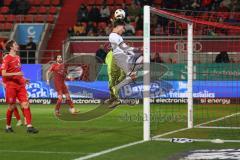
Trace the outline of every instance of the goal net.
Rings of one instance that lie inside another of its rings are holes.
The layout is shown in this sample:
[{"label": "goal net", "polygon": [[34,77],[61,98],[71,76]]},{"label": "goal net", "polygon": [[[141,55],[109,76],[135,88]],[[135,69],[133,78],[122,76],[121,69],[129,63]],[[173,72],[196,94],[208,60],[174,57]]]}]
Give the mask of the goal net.
[{"label": "goal net", "polygon": [[240,81],[240,28],[234,22],[239,15],[232,13],[228,13],[182,12],[184,11],[175,12],[157,9],[145,6],[144,11],[144,73],[144,112],[144,139],[148,140],[151,138],[158,140],[168,140],[174,138],[189,138],[201,141],[209,141],[219,139],[232,142],[240,142]]}]

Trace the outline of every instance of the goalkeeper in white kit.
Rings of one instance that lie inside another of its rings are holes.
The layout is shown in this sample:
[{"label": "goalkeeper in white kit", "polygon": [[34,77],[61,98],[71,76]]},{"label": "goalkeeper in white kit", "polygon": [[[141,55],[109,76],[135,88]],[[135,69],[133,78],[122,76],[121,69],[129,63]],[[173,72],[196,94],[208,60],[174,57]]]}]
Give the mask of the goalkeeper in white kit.
[{"label": "goalkeeper in white kit", "polygon": [[[114,95],[118,95],[119,89],[125,85],[135,80],[136,78],[137,72],[142,66],[143,57],[141,52],[143,51],[140,49],[128,46],[124,41],[122,37],[122,35],[125,31],[125,24],[124,20],[118,19],[114,21],[114,27],[111,34],[109,36],[109,42],[110,42],[113,54],[113,58],[117,66],[124,72],[126,76],[125,79],[124,79],[114,86],[112,88]],[[120,104],[120,101],[116,98],[115,101],[111,107],[114,107]]]}]

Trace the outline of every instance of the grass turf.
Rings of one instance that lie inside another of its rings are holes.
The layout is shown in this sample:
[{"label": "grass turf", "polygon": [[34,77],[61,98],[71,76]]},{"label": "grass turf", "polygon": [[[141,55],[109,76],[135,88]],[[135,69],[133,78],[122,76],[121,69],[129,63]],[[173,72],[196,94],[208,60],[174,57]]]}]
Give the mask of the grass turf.
[{"label": "grass turf", "polygon": [[[4,133],[5,122],[4,120],[0,120],[0,125],[2,129],[0,132],[0,160],[11,159],[33,159],[37,160],[46,159],[58,159],[63,160],[72,159],[107,149],[136,141],[142,140],[142,114],[142,106],[136,106],[132,107],[126,106],[121,106],[103,117],[87,122],[81,122],[77,121],[73,122],[69,121],[63,121],[56,119],[53,113],[54,105],[32,105],[31,108],[33,115],[33,123],[40,131],[40,133],[36,135],[27,135],[25,127],[15,127],[16,120],[13,120],[13,124],[15,133],[10,134]],[[130,160],[147,159],[166,159],[174,154],[196,148],[236,148],[239,144],[223,144],[219,145],[208,143],[174,144],[167,142],[149,142],[120,150],[94,159],[132,159]],[[186,127],[186,105],[152,105],[152,110],[157,118],[152,120],[152,133],[156,135],[181,128]],[[179,137],[186,136],[196,138],[195,135],[201,135],[201,138],[215,138],[217,132],[216,130],[212,131],[201,129],[195,129],[179,133],[173,136]],[[81,112],[85,112],[95,107],[94,105],[83,105],[79,106]],[[5,115],[6,106],[1,106],[0,111],[0,119],[3,119]],[[228,130],[220,134],[224,138],[234,138],[229,135]],[[209,113],[214,112],[217,106],[213,106]],[[239,134],[234,137],[236,139],[240,139]],[[229,108],[223,108],[221,113],[225,110]],[[196,113],[194,114],[198,115],[201,113]],[[224,114],[219,115],[224,117]]]}]

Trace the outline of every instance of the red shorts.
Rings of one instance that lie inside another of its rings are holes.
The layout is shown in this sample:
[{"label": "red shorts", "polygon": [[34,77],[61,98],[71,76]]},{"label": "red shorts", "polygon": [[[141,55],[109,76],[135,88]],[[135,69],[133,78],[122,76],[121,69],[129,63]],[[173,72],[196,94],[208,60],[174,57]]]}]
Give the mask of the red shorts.
[{"label": "red shorts", "polygon": [[55,87],[58,94],[58,95],[69,94],[69,92],[67,86],[64,84],[60,84],[62,85],[56,85],[56,87]]},{"label": "red shorts", "polygon": [[27,91],[25,87],[14,88],[6,87],[5,92],[6,90],[6,102],[9,104],[15,104],[17,99],[19,100],[17,101],[21,102],[19,103],[28,102],[28,95]]}]

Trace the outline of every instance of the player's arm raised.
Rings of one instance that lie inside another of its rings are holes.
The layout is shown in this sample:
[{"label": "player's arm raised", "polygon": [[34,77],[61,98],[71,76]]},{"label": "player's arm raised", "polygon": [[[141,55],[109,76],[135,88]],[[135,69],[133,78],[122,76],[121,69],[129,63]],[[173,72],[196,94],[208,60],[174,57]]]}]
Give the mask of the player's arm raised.
[{"label": "player's arm raised", "polygon": [[48,85],[49,83],[49,75],[52,71],[52,66],[47,70],[46,75],[46,79]]},{"label": "player's arm raised", "polygon": [[46,79],[48,85],[49,83],[49,74],[52,72],[49,70],[47,70],[46,75]]}]

